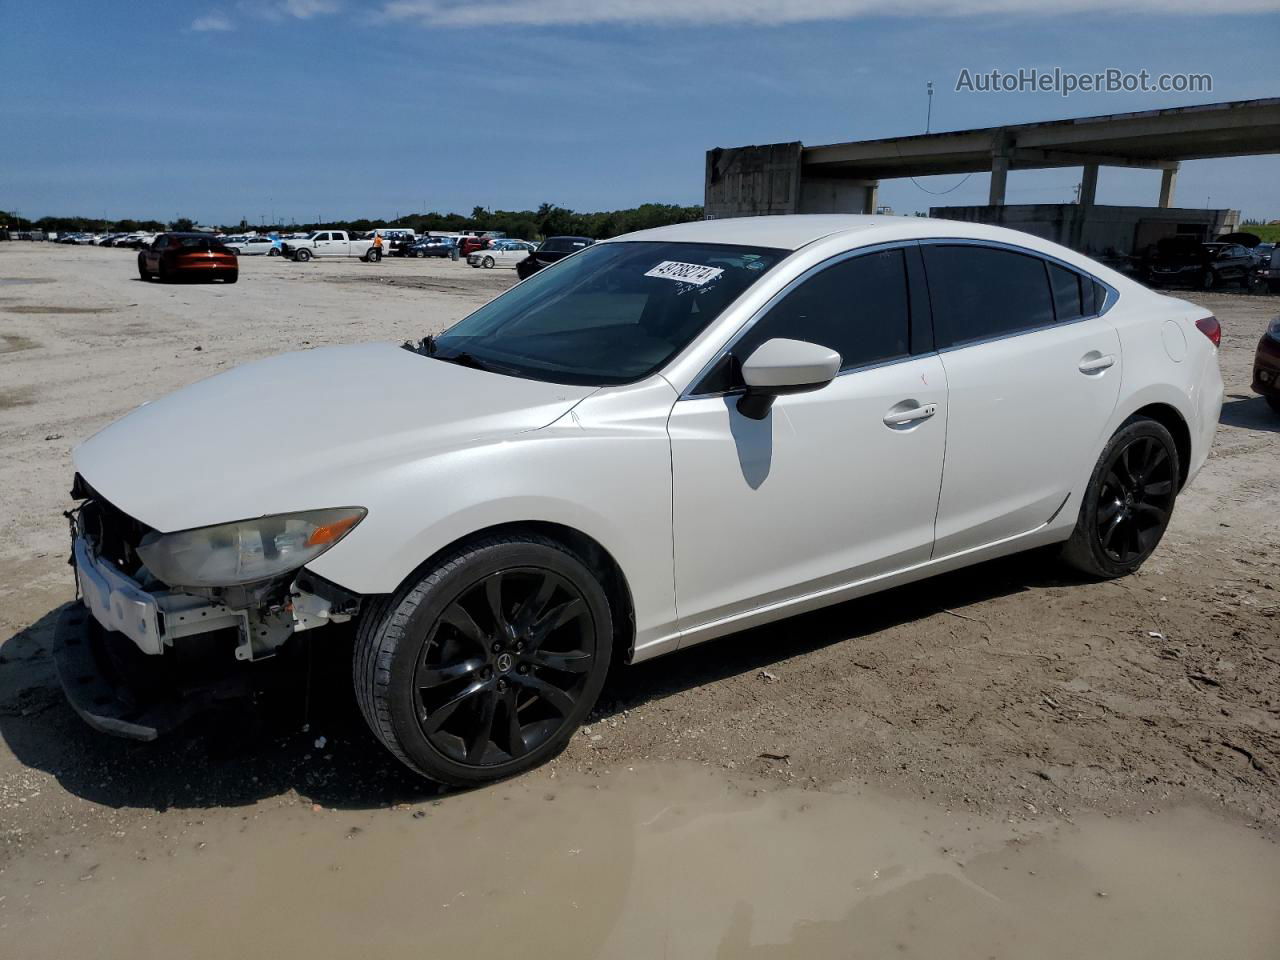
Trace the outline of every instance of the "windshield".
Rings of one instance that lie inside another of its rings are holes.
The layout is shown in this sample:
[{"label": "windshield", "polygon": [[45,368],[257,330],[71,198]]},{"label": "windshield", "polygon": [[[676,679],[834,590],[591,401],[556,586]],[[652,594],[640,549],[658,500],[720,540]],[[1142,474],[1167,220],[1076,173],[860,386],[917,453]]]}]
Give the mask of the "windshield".
[{"label": "windshield", "polygon": [[434,341],[434,356],[517,376],[562,383],[599,386],[636,381],[660,369],[789,251],[708,244],[657,242],[618,242],[593,245],[534,275],[455,325]]}]

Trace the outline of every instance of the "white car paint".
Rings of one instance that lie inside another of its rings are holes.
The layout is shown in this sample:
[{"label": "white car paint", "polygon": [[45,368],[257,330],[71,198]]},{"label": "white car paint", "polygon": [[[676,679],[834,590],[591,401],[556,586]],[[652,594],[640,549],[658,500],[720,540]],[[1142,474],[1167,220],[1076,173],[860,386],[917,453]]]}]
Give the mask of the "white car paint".
[{"label": "white car paint", "polygon": [[[1188,482],[1205,461],[1223,397],[1215,347],[1194,326],[1203,309],[1154,293],[1082,255],[1026,234],[973,224],[897,217],[801,216],[695,222],[633,234],[604,243],[662,240],[784,248],[793,251],[760,279],[660,371],[634,384],[596,388],[564,386],[468,369],[384,345],[337,347],[273,357],[214,377],[144,406],[78,447],[76,471],[120,509],[163,532],[283,512],[349,505],[367,507],[367,519],[307,568],[357,594],[392,593],[428,558],[459,540],[496,525],[530,521],[563,525],[597,541],[618,563],[634,606],[633,659],[638,660],[738,629],[1070,536],[1087,480],[1106,441],[1129,415],[1152,402],[1172,407],[1188,426],[1192,441]],[[865,246],[955,237],[1010,246],[1060,260],[1108,284],[1114,295],[1104,316],[841,374],[820,390],[777,397],[768,420],[744,419],[730,398],[689,396],[688,391],[732,339],[798,276],[836,256]],[[1177,361],[1165,351],[1160,326],[1168,321],[1185,331],[1186,356]],[[917,408],[929,413],[898,423],[892,415]]]},{"label": "white car paint", "polygon": [[526,259],[531,252],[536,249],[534,245],[525,241],[501,239],[494,241],[495,245],[475,251],[469,255],[467,259],[469,264],[474,267],[486,266],[491,260],[493,266],[500,266],[514,268],[516,264]]},{"label": "white car paint", "polygon": [[273,248],[275,243],[270,237],[256,236],[252,236],[239,239],[229,239],[223,243],[233,252],[240,256],[267,255]]}]

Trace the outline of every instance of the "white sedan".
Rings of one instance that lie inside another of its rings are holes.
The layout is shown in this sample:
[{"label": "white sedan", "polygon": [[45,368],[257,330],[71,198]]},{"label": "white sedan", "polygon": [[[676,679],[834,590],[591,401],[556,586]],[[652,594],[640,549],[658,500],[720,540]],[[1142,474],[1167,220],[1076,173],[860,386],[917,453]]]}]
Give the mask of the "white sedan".
[{"label": "white sedan", "polygon": [[210,629],[228,631],[244,661],[268,657],[293,636],[347,620],[356,622],[353,682],[368,724],[392,754],[420,773],[454,785],[491,781],[541,763],[561,750],[593,705],[613,661],[639,662],[718,636],[1007,554],[1058,543],[1065,561],[1092,578],[1133,573],[1157,548],[1180,493],[1206,461],[1222,403],[1217,320],[1199,306],[1155,293],[1073,251],[1021,232],[956,222],[897,217],[803,216],[693,222],[602,241],[517,285],[438,336],[403,348],[379,343],[286,353],[230,370],[139,408],[77,448],[73,554],[83,602],[63,615],[59,661],[73,705],[101,729],[154,737],[164,716],[92,682],[94,644],[110,637],[161,659]]},{"label": "white sedan", "polygon": [[279,249],[277,243],[269,237],[260,236],[228,238],[224,243],[230,251],[238,256],[264,255],[279,256]]},{"label": "white sedan", "polygon": [[492,268],[496,266],[514,267],[536,249],[535,245],[526,241],[513,239],[499,239],[492,242],[489,246],[476,251],[468,255],[467,262],[473,267]]}]

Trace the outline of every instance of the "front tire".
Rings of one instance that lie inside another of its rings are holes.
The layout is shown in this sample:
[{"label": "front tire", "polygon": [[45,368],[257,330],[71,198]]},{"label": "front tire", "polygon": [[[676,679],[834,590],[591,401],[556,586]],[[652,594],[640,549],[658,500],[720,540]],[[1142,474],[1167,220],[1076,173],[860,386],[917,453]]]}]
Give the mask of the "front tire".
[{"label": "front tire", "polygon": [[439,782],[462,786],[491,782],[534,768],[562,750],[595,703],[610,665],[613,633],[611,610],[602,586],[581,559],[555,541],[532,534],[488,537],[458,549],[389,599],[375,602],[362,616],[354,652],[353,677],[360,708],[371,729],[392,754],[414,770]]},{"label": "front tire", "polygon": [[1271,410],[1277,414],[1280,414],[1280,395],[1267,395],[1265,399]]},{"label": "front tire", "polygon": [[141,280],[149,282],[152,276],[151,272],[146,269],[144,257],[140,255],[137,262],[139,275]]},{"label": "front tire", "polygon": [[302,248],[295,252],[294,259],[298,262],[306,262],[313,258],[311,251],[305,248]]},{"label": "front tire", "polygon": [[1201,288],[1206,291],[1214,289],[1217,284],[1217,278],[1212,269],[1207,269],[1202,273],[1201,280]]},{"label": "front tire", "polygon": [[1157,548],[1172,515],[1181,476],[1181,465],[1178,450],[1171,434],[1161,423],[1137,416],[1126,422],[1113,436],[1101,454],[1085,492],[1075,529],[1063,549],[1062,560],[1085,574],[1102,579],[1112,579],[1134,573]]},{"label": "front tire", "polygon": [[491,269],[495,266],[495,262],[493,258],[489,256],[485,256],[482,261],[482,266],[487,269]]}]

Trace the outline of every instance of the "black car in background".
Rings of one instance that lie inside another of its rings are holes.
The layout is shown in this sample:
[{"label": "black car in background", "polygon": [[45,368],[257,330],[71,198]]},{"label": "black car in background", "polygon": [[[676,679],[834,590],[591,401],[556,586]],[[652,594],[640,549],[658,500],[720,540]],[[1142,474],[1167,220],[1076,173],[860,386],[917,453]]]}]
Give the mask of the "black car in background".
[{"label": "black car in background", "polygon": [[590,238],[570,236],[548,237],[534,252],[516,265],[517,276],[522,280],[544,267],[593,244],[594,240]]},{"label": "black car in background", "polygon": [[1241,244],[1224,242],[1201,242],[1192,238],[1172,237],[1158,241],[1153,254],[1149,257],[1145,266],[1145,278],[1150,285],[1192,285],[1208,290],[1230,283],[1238,283],[1247,288],[1251,282],[1256,260],[1250,250]]},{"label": "black car in background", "polygon": [[456,244],[455,238],[447,237],[423,236],[402,248],[401,252],[402,256],[419,258],[430,257],[449,257]]}]

